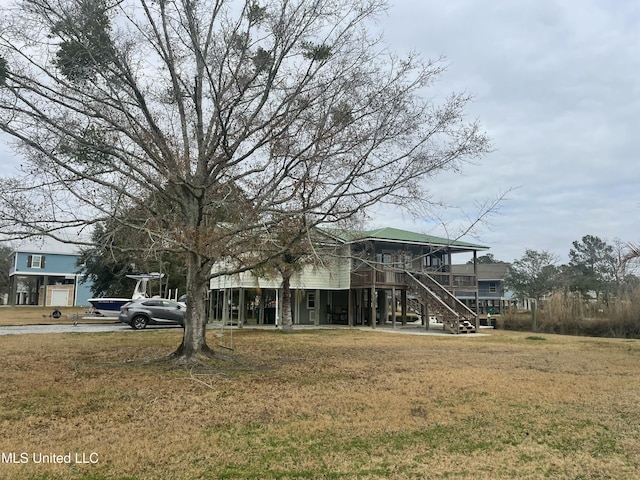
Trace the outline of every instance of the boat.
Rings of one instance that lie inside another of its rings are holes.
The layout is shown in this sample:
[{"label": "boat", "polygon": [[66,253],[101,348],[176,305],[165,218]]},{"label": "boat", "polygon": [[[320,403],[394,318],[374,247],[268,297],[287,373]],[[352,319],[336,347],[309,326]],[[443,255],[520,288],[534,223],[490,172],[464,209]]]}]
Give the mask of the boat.
[{"label": "boat", "polygon": [[130,298],[107,297],[99,298],[91,298],[87,300],[93,308],[94,312],[98,315],[106,317],[118,317],[121,307],[133,300],[148,297],[147,292],[147,283],[151,280],[164,278],[164,274],[158,273],[151,273],[149,274],[138,274],[126,275],[126,277],[137,281],[133,294]]}]

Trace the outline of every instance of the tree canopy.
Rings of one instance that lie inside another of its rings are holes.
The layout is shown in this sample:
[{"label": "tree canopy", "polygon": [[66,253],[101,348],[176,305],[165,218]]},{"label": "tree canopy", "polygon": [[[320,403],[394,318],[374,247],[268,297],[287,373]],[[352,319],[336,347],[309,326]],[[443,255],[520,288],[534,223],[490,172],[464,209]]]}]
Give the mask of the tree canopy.
[{"label": "tree canopy", "polygon": [[543,296],[555,289],[580,293],[584,299],[595,299],[607,303],[612,295],[618,295],[631,292],[636,289],[640,281],[636,275],[636,266],[633,262],[639,257],[640,250],[636,245],[616,240],[611,244],[595,235],[585,235],[579,240],[573,241],[568,254],[569,260],[567,264],[556,266],[557,257],[545,251],[543,252],[527,249],[523,257],[514,261],[506,276],[509,286],[521,299],[530,298],[541,298],[530,292],[541,292]]},{"label": "tree canopy", "polygon": [[[249,0],[123,0],[25,0],[0,20],[0,129],[13,137],[24,160],[23,174],[0,185],[0,232],[15,238],[36,235],[59,237],[70,229],[83,233],[97,223],[115,221],[138,232],[159,250],[181,255],[187,266],[187,288],[190,301],[183,342],[175,355],[183,360],[210,353],[205,341],[204,297],[213,264],[223,258],[243,258],[243,262],[229,263],[237,269],[249,269],[283,253],[312,227],[349,221],[381,201],[416,210],[430,201],[428,180],[441,171],[460,169],[463,162],[488,152],[488,141],[476,122],[468,122],[463,114],[470,96],[455,93],[438,103],[427,91],[445,68],[441,60],[425,61],[414,55],[399,57],[367,32],[367,26],[386,10],[384,0],[295,0],[284,2]],[[303,218],[305,228],[275,250],[249,257],[245,253],[286,218]]]},{"label": "tree canopy", "polygon": [[582,237],[581,241],[574,241],[569,252],[569,258],[568,271],[571,276],[571,282],[572,289],[580,292],[585,296],[590,290],[597,293],[606,292],[616,282],[617,278],[619,260],[614,254],[614,248],[598,237],[590,234]]},{"label": "tree canopy", "polygon": [[[497,260],[492,253],[486,253],[488,254],[481,255],[476,258],[476,263],[481,264],[502,264],[509,263],[501,260]],[[470,260],[466,263],[471,264],[475,262],[472,260]]]},{"label": "tree canopy", "polygon": [[138,231],[122,230],[119,224],[112,223],[107,225],[97,224],[92,233],[93,246],[84,248],[81,252],[78,262],[78,271],[84,275],[84,281],[90,281],[93,295],[98,296],[125,297],[131,293],[132,286],[131,281],[125,275],[155,272],[163,273],[164,277],[160,281],[160,285],[154,285],[154,291],[166,297],[169,290],[185,293],[186,289],[185,280],[186,274],[183,259],[155,249],[149,244],[145,253],[142,245],[146,238],[133,235]]},{"label": "tree canopy", "polygon": [[546,251],[539,252],[531,249],[527,249],[522,257],[511,264],[505,276],[505,282],[506,286],[515,292],[518,298],[523,299],[534,299],[538,300],[544,296],[552,292],[556,284],[556,279],[557,269],[555,265],[557,258],[552,254]]}]

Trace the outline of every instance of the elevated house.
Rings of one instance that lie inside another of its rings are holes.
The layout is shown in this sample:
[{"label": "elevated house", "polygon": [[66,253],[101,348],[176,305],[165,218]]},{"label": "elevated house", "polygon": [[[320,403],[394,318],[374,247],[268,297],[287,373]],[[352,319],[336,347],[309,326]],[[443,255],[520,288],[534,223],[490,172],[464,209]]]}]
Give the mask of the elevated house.
[{"label": "elevated house", "polygon": [[76,265],[79,255],[74,246],[63,244],[49,244],[38,247],[27,247],[14,250],[11,255],[9,277],[9,305],[26,305],[55,306],[59,307],[88,305],[87,300],[90,296],[90,284],[81,282],[82,275],[78,274]]},{"label": "elevated house", "polygon": [[[368,325],[374,328],[378,325],[404,323],[420,318],[425,328],[429,328],[429,318],[437,318],[444,329],[455,333],[475,331],[479,324],[479,313],[459,298],[471,297],[478,306],[477,252],[487,250],[486,246],[391,228],[366,231],[322,231],[334,246],[330,252],[326,250],[320,262],[313,265],[304,265],[291,279],[293,320],[295,324],[321,325],[325,324]],[[239,274],[217,276],[210,283],[211,316],[216,319],[235,317],[242,323],[252,317],[258,324],[277,323],[281,316],[282,279],[275,276],[265,277],[250,271]],[[471,271],[457,272],[452,268],[454,257],[460,254],[472,255]]]},{"label": "elevated house", "polygon": [[504,278],[510,265],[507,263],[494,263],[490,264],[478,264],[475,268],[473,264],[453,265],[452,269],[455,275],[468,275],[473,273],[474,269],[477,273],[478,291],[478,298],[465,292],[458,292],[457,297],[470,308],[476,310],[483,320],[490,316],[502,314],[514,304],[515,300],[513,293],[505,287]]}]

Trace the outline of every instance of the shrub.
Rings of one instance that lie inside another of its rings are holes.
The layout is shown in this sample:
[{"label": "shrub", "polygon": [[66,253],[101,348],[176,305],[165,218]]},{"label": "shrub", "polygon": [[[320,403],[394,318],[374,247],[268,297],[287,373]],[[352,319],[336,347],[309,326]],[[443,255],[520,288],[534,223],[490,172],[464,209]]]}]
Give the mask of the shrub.
[{"label": "shrub", "polygon": [[532,323],[531,312],[510,310],[510,311],[496,318],[496,328],[505,330],[524,331],[530,331],[532,328]]}]

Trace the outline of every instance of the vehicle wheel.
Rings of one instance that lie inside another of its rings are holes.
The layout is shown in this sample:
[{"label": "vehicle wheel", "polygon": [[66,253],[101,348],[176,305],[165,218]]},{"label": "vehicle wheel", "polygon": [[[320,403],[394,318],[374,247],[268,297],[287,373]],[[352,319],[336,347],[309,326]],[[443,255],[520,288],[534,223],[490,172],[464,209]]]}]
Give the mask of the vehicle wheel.
[{"label": "vehicle wheel", "polygon": [[137,330],[144,329],[147,325],[147,319],[143,316],[138,316],[134,317],[131,324],[132,328]]}]

